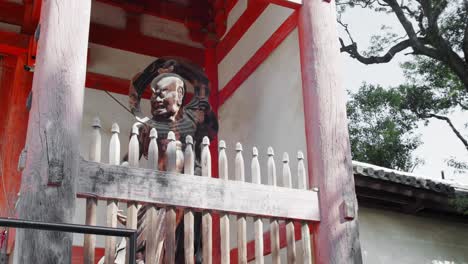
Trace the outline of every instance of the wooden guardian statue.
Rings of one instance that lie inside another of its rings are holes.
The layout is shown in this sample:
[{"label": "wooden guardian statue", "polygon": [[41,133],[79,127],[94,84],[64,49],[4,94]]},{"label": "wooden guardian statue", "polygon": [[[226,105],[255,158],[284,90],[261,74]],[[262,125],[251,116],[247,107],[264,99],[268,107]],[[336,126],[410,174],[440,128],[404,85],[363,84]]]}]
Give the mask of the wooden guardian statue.
[{"label": "wooden guardian statue", "polygon": [[[158,135],[157,140],[159,152],[157,168],[165,171],[167,163],[165,159],[168,142],[168,135],[170,131],[174,132],[177,143],[178,149],[183,151],[185,147],[185,139],[189,136],[193,138],[195,154],[195,175],[201,175],[200,157],[202,140],[206,135],[212,140],[216,137],[218,130],[218,121],[208,102],[209,90],[209,82],[202,70],[190,63],[179,59],[171,58],[160,58],[153,62],[142,72],[136,75],[130,86],[129,95],[129,100],[131,111],[140,123],[138,140],[140,147],[140,157],[148,158],[148,152],[151,139],[150,132],[152,128],[156,128]],[[149,234],[146,222],[147,216],[147,205],[139,208],[138,217],[138,230],[137,261],[141,262],[145,261],[146,245],[146,237],[151,236],[156,236],[162,245],[164,238],[164,224],[162,224],[156,234]],[[176,263],[184,263],[183,236],[184,231],[182,217],[182,211],[179,211],[176,218],[177,225],[176,234],[177,245],[176,254]],[[194,226],[195,246],[194,244],[196,263],[201,263],[201,213],[195,213]],[[140,108],[140,103],[143,92],[149,87],[153,91],[150,99],[151,117],[147,117]],[[157,216],[163,223],[165,216],[163,210],[159,210]],[[176,165],[176,169],[178,173],[183,173],[183,162]],[[187,104],[188,90],[193,90],[195,94]],[[118,249],[117,255],[125,253],[124,247],[120,247],[120,252]],[[125,216],[120,216],[121,222],[125,222]],[[162,258],[162,250],[156,253]]]}]

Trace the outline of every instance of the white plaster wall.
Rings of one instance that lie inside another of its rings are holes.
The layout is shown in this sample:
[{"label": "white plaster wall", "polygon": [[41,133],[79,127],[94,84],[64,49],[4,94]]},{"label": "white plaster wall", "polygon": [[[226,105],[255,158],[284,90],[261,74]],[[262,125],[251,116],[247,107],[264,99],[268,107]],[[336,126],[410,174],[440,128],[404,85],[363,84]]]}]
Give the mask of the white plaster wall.
[{"label": "white plaster wall", "polygon": [[91,21],[100,24],[121,29],[124,29],[126,26],[126,11],[121,8],[111,5],[93,0],[91,10]]},{"label": "white plaster wall", "polygon": [[[259,157],[262,173],[262,183],[267,184],[266,170],[267,154],[268,145],[275,149],[277,174],[281,177],[282,167],[282,152],[288,152],[291,160],[292,175],[296,175],[297,168],[296,155],[298,150],[305,151],[306,147],[303,109],[302,86],[301,80],[297,30],[294,30],[270,56],[239,88],[219,109],[220,130],[218,138],[226,141],[228,147],[227,152],[229,163],[229,177],[233,180],[234,171],[235,144],[240,141],[244,147],[244,155],[247,181],[251,181],[250,165],[252,147],[256,146],[260,153]],[[249,240],[254,239],[253,220],[248,218],[247,236]],[[236,235],[231,238],[231,248],[236,247]],[[264,230],[269,230],[269,222],[264,220]],[[231,233],[236,234],[236,227],[231,225]],[[297,179],[293,178],[293,186],[297,188]],[[270,263],[271,257],[267,256],[266,263]],[[231,216],[231,223],[235,223],[235,218]],[[282,254],[283,261],[286,261],[286,255]],[[282,180],[278,180],[278,184],[283,185]]]},{"label": "white plaster wall", "polygon": [[359,218],[360,238],[363,258],[365,264],[389,264],[393,263],[404,264],[468,264],[468,223],[465,224],[439,220],[427,217],[419,217],[388,211],[359,207]]},{"label": "white plaster wall", "polygon": [[252,56],[278,28],[287,18],[293,11],[292,9],[282,7],[271,3],[263,12],[253,25],[249,29],[226,57],[222,60],[218,66],[219,88],[221,90],[238,71]]},{"label": "white plaster wall", "polygon": [[[298,33],[295,29],[270,56],[236,91],[219,109],[219,116],[220,124],[219,139],[224,139],[228,146],[228,157],[234,158],[236,141],[244,144],[244,156],[247,164],[246,168],[250,168],[251,149],[255,145],[259,150],[262,169],[266,169],[266,152],[269,145],[275,149],[278,173],[282,166],[281,161],[283,152],[288,152],[292,161],[291,167],[296,171],[296,154],[298,150],[305,151],[306,147],[303,108],[302,88],[298,44]],[[251,180],[250,170],[246,174],[247,181]],[[233,176],[233,166],[230,166],[230,176]],[[262,182],[267,183],[266,175],[263,175]],[[298,181],[293,181],[295,187]]]},{"label": "white plaster wall", "polygon": [[248,0],[238,0],[237,2],[228,15],[226,26],[226,32],[224,36],[223,35],[223,39],[225,35],[226,35],[235,23],[243,13],[246,9],[248,4]]}]

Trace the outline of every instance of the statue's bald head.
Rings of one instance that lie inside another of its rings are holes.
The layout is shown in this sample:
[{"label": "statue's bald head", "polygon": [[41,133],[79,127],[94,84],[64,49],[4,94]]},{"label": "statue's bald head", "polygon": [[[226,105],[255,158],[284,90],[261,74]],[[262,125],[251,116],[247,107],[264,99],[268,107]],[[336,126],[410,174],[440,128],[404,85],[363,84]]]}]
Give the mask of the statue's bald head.
[{"label": "statue's bald head", "polygon": [[151,83],[151,88],[153,92],[151,99],[151,111],[154,118],[159,119],[168,119],[175,120],[180,109],[182,105],[183,100],[185,93],[185,84],[183,80],[179,75],[170,73],[164,73],[155,78]]}]

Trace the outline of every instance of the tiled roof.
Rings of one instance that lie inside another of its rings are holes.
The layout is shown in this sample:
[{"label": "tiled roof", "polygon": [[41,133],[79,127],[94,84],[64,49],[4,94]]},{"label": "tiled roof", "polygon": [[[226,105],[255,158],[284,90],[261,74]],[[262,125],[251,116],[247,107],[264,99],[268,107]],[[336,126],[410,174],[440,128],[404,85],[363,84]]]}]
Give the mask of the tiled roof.
[{"label": "tiled roof", "polygon": [[353,174],[377,179],[401,184],[417,188],[429,190],[451,196],[457,194],[468,195],[468,186],[455,183],[455,182],[444,180],[439,180],[426,178],[410,173],[399,171],[377,166],[370,164],[361,162],[353,161]]}]

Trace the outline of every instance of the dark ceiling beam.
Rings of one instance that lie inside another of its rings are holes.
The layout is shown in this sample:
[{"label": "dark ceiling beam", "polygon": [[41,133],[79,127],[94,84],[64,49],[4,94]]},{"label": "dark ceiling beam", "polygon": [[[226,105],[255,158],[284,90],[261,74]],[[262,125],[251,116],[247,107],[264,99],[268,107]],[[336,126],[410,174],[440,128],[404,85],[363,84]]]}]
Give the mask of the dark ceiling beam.
[{"label": "dark ceiling beam", "polygon": [[206,5],[202,3],[195,5],[189,6],[185,6],[178,4],[164,1],[156,0],[146,1],[138,0],[134,1],[116,0],[97,0],[97,1],[121,8],[127,12],[145,14],[159,17],[178,22],[185,23],[189,20],[201,20],[199,21],[205,20],[205,22],[210,20],[209,13]]},{"label": "dark ceiling beam", "polygon": [[11,2],[1,1],[0,2],[0,22],[6,23],[8,24],[19,25],[21,26],[23,22],[23,16],[25,9],[23,5]]},{"label": "dark ceiling beam", "polygon": [[90,28],[89,41],[93,43],[110,47],[123,50],[155,57],[170,56],[181,57],[189,60],[199,65],[204,65],[204,49],[193,47],[170,41],[154,38],[134,32],[115,28],[94,23],[92,23]]},{"label": "dark ceiling beam", "polygon": [[[93,43],[136,53],[155,57],[170,56],[182,57],[200,65],[204,65],[204,49],[198,48],[166,40],[159,39],[141,34],[131,30],[119,29],[95,23],[91,23],[89,41]],[[25,10],[23,5],[9,2],[0,2],[0,22],[22,26]],[[22,48],[24,42],[20,42]]]}]

